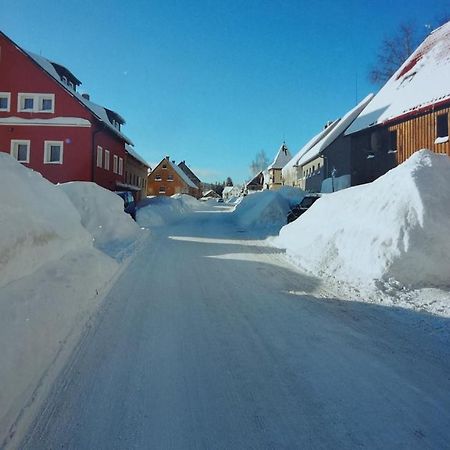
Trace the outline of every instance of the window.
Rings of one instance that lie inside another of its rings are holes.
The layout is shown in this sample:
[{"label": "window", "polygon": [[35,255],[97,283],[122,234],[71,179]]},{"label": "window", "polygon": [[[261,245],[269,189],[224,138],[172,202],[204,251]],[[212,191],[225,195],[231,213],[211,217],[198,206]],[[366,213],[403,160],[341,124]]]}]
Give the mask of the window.
[{"label": "window", "polygon": [[167,165],[165,164],[163,164],[162,167],[162,169],[167,169]]},{"label": "window", "polygon": [[63,164],[63,141],[44,141],[44,163],[49,164]]},{"label": "window", "polygon": [[161,181],[162,179],[160,174],[156,174],[155,177],[155,181]]},{"label": "window", "polygon": [[159,193],[165,193],[166,191],[164,186],[160,186],[159,189]]},{"label": "window", "polygon": [[437,137],[447,137],[448,135],[448,114],[447,113],[438,115],[436,120],[437,126]]},{"label": "window", "polygon": [[118,165],[119,170],[118,171],[119,175],[123,175],[123,158],[119,158],[119,167]]},{"label": "window", "polygon": [[8,112],[10,109],[10,93],[4,92],[0,92],[0,111],[4,111]]},{"label": "window", "polygon": [[397,149],[397,130],[392,130],[390,131],[389,132],[389,144],[388,153],[395,153]]},{"label": "window", "polygon": [[104,168],[105,170],[109,170],[110,168],[110,151],[106,149],[105,148],[104,155]]},{"label": "window", "polygon": [[12,140],[11,143],[11,154],[18,162],[25,163],[29,163],[30,149],[30,141],[28,140]]},{"label": "window", "polygon": [[101,146],[97,146],[97,167],[101,168],[102,166],[102,156],[103,151]]},{"label": "window", "polygon": [[114,173],[118,173],[118,157],[117,155],[113,155],[113,171]]},{"label": "window", "polygon": [[173,175],[174,174],[168,174],[167,179],[169,181],[173,181],[174,180]]},{"label": "window", "polygon": [[37,112],[54,113],[54,94],[18,93],[18,112]]}]

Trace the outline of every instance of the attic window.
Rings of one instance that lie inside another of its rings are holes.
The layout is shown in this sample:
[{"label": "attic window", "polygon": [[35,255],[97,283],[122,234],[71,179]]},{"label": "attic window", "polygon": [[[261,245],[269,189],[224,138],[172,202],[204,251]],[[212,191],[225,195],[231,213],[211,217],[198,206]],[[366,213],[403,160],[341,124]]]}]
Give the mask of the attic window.
[{"label": "attic window", "polygon": [[167,169],[167,165],[165,164],[163,164],[162,167],[162,169]]},{"label": "attic window", "polygon": [[437,135],[438,138],[443,138],[448,137],[448,113],[443,114],[437,115],[436,121]]}]

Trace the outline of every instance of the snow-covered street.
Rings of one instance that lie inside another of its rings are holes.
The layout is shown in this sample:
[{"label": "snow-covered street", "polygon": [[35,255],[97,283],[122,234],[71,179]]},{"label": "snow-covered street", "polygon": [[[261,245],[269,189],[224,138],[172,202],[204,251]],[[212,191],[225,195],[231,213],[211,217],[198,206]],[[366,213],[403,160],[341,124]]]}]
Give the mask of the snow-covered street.
[{"label": "snow-covered street", "polygon": [[199,211],[184,216],[182,221],[166,227],[155,227],[133,260],[117,280],[105,299],[94,325],[87,331],[58,380],[21,448],[110,449],[152,448],[156,449],[343,448],[450,448],[450,372],[449,319],[409,310],[364,303],[337,300],[321,284],[320,279],[304,275],[287,263],[283,250],[266,246],[263,241],[251,240],[235,223],[225,207],[216,207],[213,212]]}]

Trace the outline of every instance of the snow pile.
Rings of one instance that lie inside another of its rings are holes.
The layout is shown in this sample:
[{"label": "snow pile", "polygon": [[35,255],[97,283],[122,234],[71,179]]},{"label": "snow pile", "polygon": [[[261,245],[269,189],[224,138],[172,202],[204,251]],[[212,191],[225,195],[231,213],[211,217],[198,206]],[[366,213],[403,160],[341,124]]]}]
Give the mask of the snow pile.
[{"label": "snow pile", "polygon": [[124,248],[142,236],[142,230],[130,216],[124,212],[124,206],[122,198],[116,194],[97,185],[91,182],[71,182],[59,185],[59,186],[68,196],[78,211],[81,217],[81,223],[93,236],[95,246],[110,255],[115,254],[118,248]]},{"label": "snow pile", "polygon": [[148,227],[153,227],[162,226],[179,220],[181,216],[192,212],[196,210],[204,208],[205,205],[193,197],[185,194],[177,194],[171,197],[160,196],[147,199],[140,203],[141,207],[137,212],[137,221],[141,226]]},{"label": "snow pile", "polygon": [[[88,318],[96,309],[103,294],[108,290],[112,278],[118,273],[119,265],[111,258],[93,247],[93,237],[82,224],[80,214],[62,188],[47,181],[39,174],[23,166],[7,154],[0,153],[0,283],[0,341],[2,345],[2,361],[0,365],[0,448],[6,437],[10,438],[17,432],[18,418],[25,424],[24,418],[33,412],[40,399],[44,397],[59,369],[75,344]],[[109,218],[115,225],[121,222],[112,213]],[[89,212],[79,208],[85,216]]]},{"label": "snow pile", "polygon": [[284,227],[274,244],[287,249],[287,253],[302,267],[315,273],[330,275],[354,286],[384,287],[391,286],[417,288],[427,286],[450,286],[450,241],[448,234],[450,227],[450,159],[445,155],[437,155],[425,149],[414,154],[404,163],[372,183],[330,194],[316,202],[307,212],[294,222]]},{"label": "snow pile", "polygon": [[305,194],[301,189],[290,187],[283,187],[278,190],[266,190],[249,195],[243,198],[236,208],[234,215],[237,225],[246,229],[261,230],[278,233],[279,229],[286,224],[286,218],[292,206],[300,203]]},{"label": "snow pile", "polygon": [[38,173],[30,170],[20,164],[8,154],[0,153],[0,261],[0,286],[30,274],[48,262],[57,260],[72,250],[92,247],[92,238],[81,224],[79,214],[65,194],[53,184],[46,180]]}]

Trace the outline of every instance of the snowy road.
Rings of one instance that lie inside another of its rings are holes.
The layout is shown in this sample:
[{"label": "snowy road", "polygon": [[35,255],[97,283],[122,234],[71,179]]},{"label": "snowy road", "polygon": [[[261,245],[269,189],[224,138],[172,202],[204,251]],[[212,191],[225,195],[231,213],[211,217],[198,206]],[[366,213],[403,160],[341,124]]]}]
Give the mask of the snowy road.
[{"label": "snowy road", "polygon": [[196,213],[179,225],[155,232],[112,289],[96,324],[80,344],[22,447],[30,449],[176,449],[393,448],[450,448],[450,363],[446,319],[425,318],[418,313],[326,298],[319,280],[301,274],[286,266],[280,251],[248,240],[229,223],[232,214]]}]

